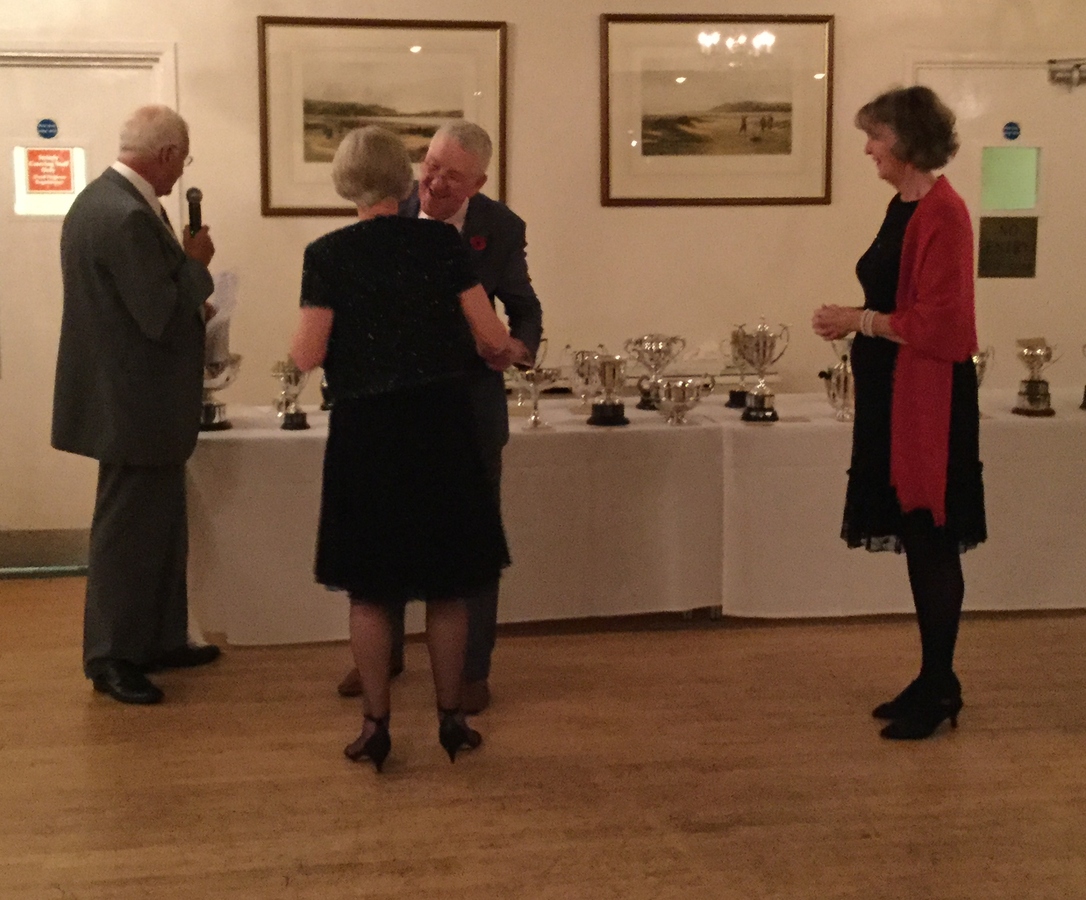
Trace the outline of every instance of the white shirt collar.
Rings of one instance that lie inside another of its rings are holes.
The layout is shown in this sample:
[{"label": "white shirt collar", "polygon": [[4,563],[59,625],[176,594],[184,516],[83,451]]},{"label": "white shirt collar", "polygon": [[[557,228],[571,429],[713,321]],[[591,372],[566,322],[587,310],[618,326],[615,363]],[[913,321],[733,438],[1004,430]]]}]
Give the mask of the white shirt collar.
[{"label": "white shirt collar", "polygon": [[[450,217],[442,221],[453,226],[460,232],[464,231],[463,230],[466,218],[466,214],[470,198],[468,198],[456,212]],[[420,204],[419,214],[419,218],[428,219],[432,218],[423,211]]]},{"label": "white shirt collar", "polygon": [[162,207],[153,187],[146,179],[126,164],[118,160],[112,163],[111,168],[127,179],[140,193],[157,215],[161,216]]}]

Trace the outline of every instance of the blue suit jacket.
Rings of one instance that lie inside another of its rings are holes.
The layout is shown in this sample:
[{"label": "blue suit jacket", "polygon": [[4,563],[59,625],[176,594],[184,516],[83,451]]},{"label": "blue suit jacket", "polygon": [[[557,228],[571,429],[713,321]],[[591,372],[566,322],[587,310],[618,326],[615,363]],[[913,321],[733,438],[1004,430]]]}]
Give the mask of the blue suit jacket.
[{"label": "blue suit jacket", "polygon": [[[492,303],[497,299],[502,302],[512,336],[521,341],[534,355],[542,336],[542,311],[528,273],[526,255],[526,224],[504,204],[478,193],[469,200],[462,236],[480,281]],[[508,412],[502,373],[492,371],[480,358],[472,374],[473,403],[482,440],[500,447],[508,440]],[[400,215],[418,217],[419,201],[416,190],[400,207]]]}]

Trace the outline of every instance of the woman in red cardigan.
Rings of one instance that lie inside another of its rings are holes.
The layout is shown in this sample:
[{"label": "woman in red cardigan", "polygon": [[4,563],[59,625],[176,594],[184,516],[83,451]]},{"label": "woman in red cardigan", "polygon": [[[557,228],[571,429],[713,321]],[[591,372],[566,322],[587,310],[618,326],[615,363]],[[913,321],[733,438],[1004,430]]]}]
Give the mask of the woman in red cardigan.
[{"label": "woman in red cardigan", "polygon": [[874,160],[878,176],[897,188],[877,237],[855,267],[866,298],[863,308],[823,306],[814,313],[813,328],[824,339],[837,339],[855,331],[852,353],[856,404],[852,452],[842,534],[849,546],[905,553],[923,651],[919,675],[896,697],[874,708],[874,717],[890,720],[880,733],[889,739],[919,739],[931,736],[945,719],[954,727],[963,704],[953,659],[964,592],[960,554],[986,540],[976,373],[970,357],[977,347],[974,298],[973,232],[967,207],[944,177],[935,174],[958,150],[953,113],[927,87],[917,86],[886,92],[860,109],[854,121],[868,135],[864,152]]}]

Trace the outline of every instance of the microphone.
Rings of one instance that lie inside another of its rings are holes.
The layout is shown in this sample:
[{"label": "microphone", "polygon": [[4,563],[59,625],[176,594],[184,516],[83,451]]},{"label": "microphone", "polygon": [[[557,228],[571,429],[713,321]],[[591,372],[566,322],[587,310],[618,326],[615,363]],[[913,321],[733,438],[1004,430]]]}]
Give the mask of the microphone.
[{"label": "microphone", "polygon": [[202,228],[201,206],[202,196],[202,192],[199,188],[193,187],[187,190],[186,194],[186,198],[188,202],[189,220],[189,231],[190,235],[194,235]]}]

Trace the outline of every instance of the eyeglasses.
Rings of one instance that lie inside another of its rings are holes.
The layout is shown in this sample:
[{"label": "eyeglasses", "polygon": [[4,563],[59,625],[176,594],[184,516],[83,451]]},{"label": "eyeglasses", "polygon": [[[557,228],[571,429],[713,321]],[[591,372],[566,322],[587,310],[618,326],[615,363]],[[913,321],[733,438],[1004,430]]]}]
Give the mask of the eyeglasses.
[{"label": "eyeglasses", "polygon": [[192,155],[186,157],[184,162],[184,166],[187,167],[193,163],[194,159]]}]

